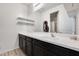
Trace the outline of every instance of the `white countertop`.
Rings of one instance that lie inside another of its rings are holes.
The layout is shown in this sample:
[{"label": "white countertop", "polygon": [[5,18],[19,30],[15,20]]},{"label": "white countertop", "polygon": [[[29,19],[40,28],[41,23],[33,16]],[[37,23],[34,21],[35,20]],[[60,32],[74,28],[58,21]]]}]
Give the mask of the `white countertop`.
[{"label": "white countertop", "polygon": [[[35,38],[39,40],[53,44],[61,46],[67,48],[74,50],[79,51],[79,40],[75,40],[68,38],[70,37],[63,36],[53,37],[52,38],[51,33],[39,32],[25,33],[27,32],[19,32],[19,34],[22,34],[30,37]],[[53,34],[54,34],[54,33],[53,32]],[[56,33],[55,32],[55,34],[56,34]]]}]

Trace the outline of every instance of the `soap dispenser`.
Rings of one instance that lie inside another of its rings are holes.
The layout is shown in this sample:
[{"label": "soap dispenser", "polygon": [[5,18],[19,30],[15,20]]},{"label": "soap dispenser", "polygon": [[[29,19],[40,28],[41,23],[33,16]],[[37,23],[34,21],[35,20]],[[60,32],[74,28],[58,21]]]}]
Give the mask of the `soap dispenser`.
[{"label": "soap dispenser", "polygon": [[46,21],[44,21],[43,26],[43,31],[45,32],[49,32],[48,22]]}]

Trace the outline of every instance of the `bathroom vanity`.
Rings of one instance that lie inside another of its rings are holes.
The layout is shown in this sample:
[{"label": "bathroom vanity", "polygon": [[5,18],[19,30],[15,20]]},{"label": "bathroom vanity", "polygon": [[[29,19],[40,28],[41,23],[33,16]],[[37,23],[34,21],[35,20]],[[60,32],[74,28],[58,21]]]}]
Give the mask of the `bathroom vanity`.
[{"label": "bathroom vanity", "polygon": [[79,41],[70,40],[66,38],[67,39],[63,38],[65,39],[56,39],[58,38],[51,37],[50,33],[46,34],[47,33],[28,33],[20,32],[19,35],[19,46],[24,53],[29,56],[79,56]]}]

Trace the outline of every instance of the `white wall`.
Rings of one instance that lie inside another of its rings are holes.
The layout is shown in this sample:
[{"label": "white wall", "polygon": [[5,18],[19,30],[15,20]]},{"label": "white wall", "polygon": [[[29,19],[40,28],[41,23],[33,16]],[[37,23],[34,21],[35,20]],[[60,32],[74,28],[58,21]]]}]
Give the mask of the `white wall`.
[{"label": "white wall", "polygon": [[[63,5],[59,5],[59,6],[52,8],[49,10],[42,13],[42,20],[43,20],[42,22],[42,25],[41,26],[43,26],[43,22],[44,20],[47,20],[49,24],[49,27],[50,27],[50,13],[53,13],[53,12],[59,11],[59,13],[58,13],[58,18],[57,18],[58,19],[58,32],[64,32],[64,33],[67,33],[67,31],[70,31],[70,27],[69,24],[66,22],[69,21],[69,18],[67,13]],[[43,29],[43,27],[41,29]],[[66,31],[66,30],[68,30]],[[42,31],[43,31],[43,30]]]},{"label": "white wall", "polygon": [[[32,10],[31,7],[28,6],[23,4],[17,3],[9,3],[11,4],[7,3],[2,4],[4,3],[0,4],[0,52],[4,52],[7,51],[12,50],[18,47],[18,32],[22,31],[27,32],[31,32],[36,31],[34,32],[38,31],[42,31],[41,30],[40,24],[41,25],[39,21],[40,21],[41,17],[41,13],[37,12],[33,12],[33,8]],[[22,17],[33,20],[35,21],[34,25],[35,24],[34,26],[25,25],[19,24],[18,25],[16,19],[17,21],[17,17]]]},{"label": "white wall", "polygon": [[76,34],[78,34],[79,36],[79,13],[78,11],[76,18]]},{"label": "white wall", "polygon": [[6,3],[0,3],[0,52],[1,52],[9,50],[14,49],[18,47],[18,42],[17,37],[18,33],[16,23],[16,19],[18,16],[27,17],[27,12],[26,14],[27,10],[27,7],[22,4],[10,3],[12,4]]},{"label": "white wall", "polygon": [[41,17],[41,13],[39,12],[37,12],[33,11],[33,6],[31,5],[29,6],[28,7],[28,11],[27,16],[28,14],[28,19],[34,20],[35,21],[34,26],[34,31],[37,32],[41,32],[41,26],[40,28],[41,24],[41,19],[42,21]]}]

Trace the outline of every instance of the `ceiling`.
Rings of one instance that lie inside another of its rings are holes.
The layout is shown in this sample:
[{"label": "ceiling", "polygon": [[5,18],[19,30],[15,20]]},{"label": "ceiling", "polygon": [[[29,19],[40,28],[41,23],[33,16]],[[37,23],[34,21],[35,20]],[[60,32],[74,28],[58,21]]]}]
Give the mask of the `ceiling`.
[{"label": "ceiling", "polygon": [[68,12],[71,11],[75,11],[79,10],[79,4],[77,3],[64,3],[65,8]]},{"label": "ceiling", "polygon": [[41,12],[45,11],[58,5],[60,4],[54,3],[44,3],[44,6],[40,9],[37,11]]},{"label": "ceiling", "polygon": [[[57,6],[63,4],[68,13],[71,12],[76,13],[79,9],[79,4],[77,3],[44,3],[44,5],[40,10],[39,8],[38,12],[43,12],[47,10]],[[24,4],[29,6],[33,4],[34,3],[26,3]]]},{"label": "ceiling", "polygon": [[73,12],[74,10],[74,12],[78,10],[79,10],[79,4],[77,3],[45,3],[44,7],[39,10],[38,11],[42,12],[54,7],[58,6],[59,5],[63,4],[65,8],[67,11],[68,12]]}]

